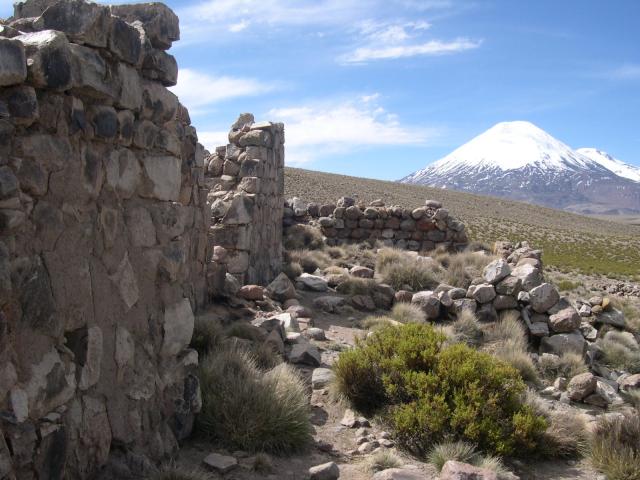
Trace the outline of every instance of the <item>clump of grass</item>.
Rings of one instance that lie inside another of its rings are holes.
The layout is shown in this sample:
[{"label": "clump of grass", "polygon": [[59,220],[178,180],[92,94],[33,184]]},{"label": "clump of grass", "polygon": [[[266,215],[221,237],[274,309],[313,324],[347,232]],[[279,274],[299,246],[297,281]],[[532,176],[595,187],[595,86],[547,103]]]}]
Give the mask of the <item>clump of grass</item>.
[{"label": "clump of grass", "polygon": [[401,323],[426,323],[426,315],[420,307],[416,305],[408,303],[396,303],[393,307],[389,315],[390,318]]},{"label": "clump of grass", "polygon": [[559,356],[553,355],[542,355],[539,359],[537,365],[538,370],[543,378],[548,381],[552,381],[559,377],[563,377],[569,379],[581,373],[588,371],[588,368],[584,360],[582,355],[574,352],[566,352]]},{"label": "clump of grass", "polygon": [[447,461],[456,461],[469,464],[495,472],[499,478],[503,478],[508,472],[500,458],[492,455],[484,455],[477,451],[475,446],[469,443],[461,441],[455,442],[443,442],[436,445],[428,454],[428,461],[439,473]]},{"label": "clump of grass", "polygon": [[375,290],[378,284],[372,279],[361,278],[348,275],[344,279],[336,288],[336,291],[342,294],[349,295],[371,295]]},{"label": "clump of grass", "polygon": [[418,291],[435,288],[440,283],[438,277],[438,268],[431,261],[418,259],[405,253],[400,253],[394,249],[383,249],[379,252],[375,270],[381,275],[382,281],[397,290],[402,289],[407,287],[413,291]]},{"label": "clump of grass", "polygon": [[150,476],[146,477],[146,480],[213,480],[213,475],[198,467],[186,468],[173,465],[167,465],[152,473]]},{"label": "clump of grass", "polygon": [[310,443],[312,429],[309,416],[305,385],[295,371],[284,363],[264,373],[257,367],[256,362],[248,353],[236,348],[227,347],[207,355],[200,365],[199,374],[203,403],[202,410],[197,419],[196,429],[202,434],[221,443],[231,449],[239,449],[254,452],[286,453],[300,450]]},{"label": "clump of grass", "polygon": [[301,250],[306,249],[313,250],[322,249],[325,245],[321,231],[317,228],[301,224],[297,224],[286,228],[283,237],[283,244],[285,249],[289,251],[294,250]]},{"label": "clump of grass", "polygon": [[635,408],[636,410],[640,412],[640,390],[634,389],[627,392],[622,392],[622,395],[625,401]]},{"label": "clump of grass", "polygon": [[566,280],[561,280],[556,283],[557,288],[562,292],[566,292],[575,290],[580,287],[583,286],[582,282],[576,281],[576,282],[568,280],[564,279]]},{"label": "clump of grass", "polygon": [[253,325],[249,323],[241,321],[238,321],[233,323],[225,329],[224,333],[225,333],[227,337],[234,337],[247,340],[254,341],[260,341],[264,339],[264,333],[260,329]]},{"label": "clump of grass", "polygon": [[640,417],[637,412],[633,413],[624,412],[621,416],[601,416],[596,423],[589,444],[589,457],[594,467],[606,475],[609,480],[640,480]]},{"label": "clump of grass", "polygon": [[304,272],[301,265],[296,262],[284,262],[283,265],[282,270],[289,279],[293,280],[300,276]]},{"label": "clump of grass", "polygon": [[402,460],[396,455],[392,452],[387,450],[381,450],[369,458],[367,462],[367,465],[370,471],[376,472],[392,468],[400,468],[403,464]]},{"label": "clump of grass", "polygon": [[319,269],[323,269],[329,266],[332,261],[330,256],[322,250],[311,250],[305,249],[303,250],[295,250],[287,252],[286,256],[289,262],[296,263],[300,265],[304,272],[309,273],[313,273]]},{"label": "clump of grass", "polygon": [[395,320],[389,317],[385,316],[377,316],[371,315],[366,317],[359,322],[360,327],[364,329],[373,331],[385,326],[394,325]]},{"label": "clump of grass", "polygon": [[525,381],[538,385],[540,382],[538,372],[532,359],[528,352],[522,346],[519,342],[514,342],[508,339],[508,341],[494,345],[492,351],[495,356],[513,366],[520,374]]},{"label": "clump of grass", "polygon": [[462,288],[468,288],[472,278],[481,276],[483,269],[492,261],[498,257],[491,255],[487,255],[482,252],[477,252],[466,250],[459,253],[443,253],[436,255],[436,258],[444,268],[442,276],[442,280],[449,285]]},{"label": "clump of grass", "polygon": [[465,310],[458,314],[456,320],[450,325],[454,333],[454,337],[455,341],[468,344],[469,345],[479,345],[482,341],[483,333],[477,318],[474,313],[468,310]]},{"label": "clump of grass", "polygon": [[488,342],[493,343],[502,343],[511,342],[514,347],[519,347],[523,350],[526,350],[527,344],[527,340],[525,327],[519,319],[519,313],[506,310],[501,316],[500,320],[488,328],[485,332],[485,337]]},{"label": "clump of grass", "polygon": [[199,355],[203,355],[213,350],[222,343],[225,337],[223,328],[220,322],[214,319],[208,318],[205,316],[199,316],[195,318],[194,329],[190,346],[196,350]]},{"label": "clump of grass", "polygon": [[272,473],[274,469],[273,463],[270,456],[266,453],[260,452],[254,456],[251,468],[254,471],[263,475],[266,475]]},{"label": "clump of grass", "polygon": [[601,348],[604,363],[614,368],[627,371],[631,373],[640,373],[640,348],[637,342],[630,333],[619,332],[615,330],[611,330],[602,338],[597,341],[597,345]]}]

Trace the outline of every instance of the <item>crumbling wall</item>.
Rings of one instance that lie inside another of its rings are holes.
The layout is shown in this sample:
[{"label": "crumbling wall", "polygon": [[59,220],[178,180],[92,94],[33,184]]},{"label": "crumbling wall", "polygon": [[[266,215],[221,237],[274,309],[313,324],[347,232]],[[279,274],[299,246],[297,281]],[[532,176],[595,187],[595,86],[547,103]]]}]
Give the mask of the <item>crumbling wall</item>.
[{"label": "crumbling wall", "polygon": [[207,219],[203,169],[204,154],[185,110],[165,87],[177,83],[176,60],[164,51],[179,37],[178,18],[163,4],[104,6],[79,0],[29,0],[16,5],[14,18],[0,29],[0,478],[74,479],[92,477],[114,449],[159,458],[169,454],[190,431],[194,413],[199,407],[199,386],[193,371],[198,361],[196,352],[188,349],[196,309],[206,298],[205,272]]},{"label": "crumbling wall", "polygon": [[429,251],[439,248],[462,250],[468,242],[464,224],[449,214],[439,201],[426,200],[425,206],[412,209],[395,206],[386,206],[379,200],[372,202],[369,206],[357,205],[355,199],[343,197],[334,204],[319,205],[315,203],[308,204],[298,198],[289,199],[285,205],[283,225],[285,229],[296,224],[312,222],[320,227],[327,244],[331,246],[351,243],[380,242],[386,246],[415,251]]},{"label": "crumbling wall", "polygon": [[223,289],[226,272],[232,275],[242,284],[252,284],[267,285],[280,272],[282,264],[282,226],[284,195],[284,127],[282,123],[261,122],[255,124],[253,114],[242,114],[231,128],[228,145],[220,147],[205,160],[209,198],[211,205],[211,226],[209,232],[209,246],[213,254],[209,267],[209,279],[211,292],[215,295]]}]

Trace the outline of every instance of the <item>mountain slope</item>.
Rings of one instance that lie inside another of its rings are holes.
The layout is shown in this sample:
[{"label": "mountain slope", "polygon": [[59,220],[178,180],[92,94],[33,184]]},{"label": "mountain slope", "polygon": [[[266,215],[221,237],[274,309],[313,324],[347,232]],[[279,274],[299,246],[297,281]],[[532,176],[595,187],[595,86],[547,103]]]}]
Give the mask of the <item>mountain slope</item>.
[{"label": "mountain slope", "polygon": [[619,160],[605,152],[594,148],[580,148],[575,151],[598,163],[621,177],[640,182],[640,168],[626,163]]},{"label": "mountain slope", "polygon": [[[609,168],[614,162],[620,172],[626,164],[598,156],[586,155],[571,148],[529,122],[501,122],[460,147],[442,159],[400,180],[404,183],[411,183],[497,196],[583,213],[615,214],[640,212],[640,183],[616,173]],[[631,175],[632,166],[627,166],[627,176]]]}]

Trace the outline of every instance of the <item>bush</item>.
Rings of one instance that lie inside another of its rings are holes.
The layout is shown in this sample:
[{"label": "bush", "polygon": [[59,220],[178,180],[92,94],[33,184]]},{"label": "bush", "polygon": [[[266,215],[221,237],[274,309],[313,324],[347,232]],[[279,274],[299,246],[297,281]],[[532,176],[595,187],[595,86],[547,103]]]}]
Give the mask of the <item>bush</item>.
[{"label": "bush", "polygon": [[398,303],[393,306],[389,316],[394,320],[401,323],[426,323],[426,315],[420,307],[416,305],[408,303]]},{"label": "bush", "polygon": [[482,342],[483,333],[481,329],[477,318],[474,313],[468,310],[463,310],[457,317],[457,318],[451,325],[454,335],[454,340],[458,342],[465,343],[469,345],[478,345]]},{"label": "bush", "polygon": [[630,333],[625,333],[613,330],[608,332],[605,336],[597,341],[597,345],[601,348],[604,363],[611,367],[627,371],[631,373],[640,373],[640,349],[637,342]]},{"label": "bush", "polygon": [[609,480],[640,480],[640,417],[637,412],[632,413],[625,413],[620,416],[601,416],[597,421],[589,443],[589,454],[593,467],[605,474]]},{"label": "bush", "polygon": [[284,363],[263,374],[257,367],[255,360],[247,353],[237,348],[225,348],[205,357],[199,368],[203,404],[202,409],[196,420],[196,430],[213,440],[217,440],[230,449],[239,449],[254,452],[282,453],[296,451],[305,447],[310,442],[312,429],[310,421],[305,386],[295,372]]},{"label": "bush", "polygon": [[306,225],[298,224],[286,228],[283,237],[283,245],[286,250],[301,250],[306,249],[313,250],[322,249],[325,245],[321,231],[317,228]]},{"label": "bush", "polygon": [[392,452],[387,450],[381,450],[370,457],[367,463],[368,467],[371,471],[376,472],[392,468],[400,468],[403,464],[402,460],[396,455]]},{"label": "bush", "polygon": [[536,439],[546,426],[546,422],[520,401],[525,386],[515,369],[485,353],[479,352],[460,344],[443,347],[446,337],[427,324],[410,324],[397,327],[382,327],[357,345],[355,349],[342,353],[334,366],[338,390],[358,409],[367,412],[381,411],[384,418],[393,428],[400,443],[414,452],[424,454],[432,444],[450,436],[475,443],[482,449],[500,454],[531,450],[536,447]]},{"label": "bush", "polygon": [[195,318],[193,335],[190,344],[191,348],[195,349],[200,355],[204,355],[221,344],[225,337],[224,334],[224,330],[220,322],[214,319],[208,318],[205,316],[199,316]]},{"label": "bush", "polygon": [[560,356],[552,355],[544,355],[540,356],[537,365],[538,370],[544,379],[548,381],[552,381],[559,377],[570,379],[579,374],[589,370],[584,360],[582,355],[574,352],[566,352]]}]

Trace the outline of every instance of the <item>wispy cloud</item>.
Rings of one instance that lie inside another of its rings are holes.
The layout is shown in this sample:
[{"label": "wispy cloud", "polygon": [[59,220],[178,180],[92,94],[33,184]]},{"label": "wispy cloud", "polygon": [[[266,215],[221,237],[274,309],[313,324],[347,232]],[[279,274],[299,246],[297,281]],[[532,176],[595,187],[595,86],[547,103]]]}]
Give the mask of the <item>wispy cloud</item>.
[{"label": "wispy cloud", "polygon": [[170,88],[179,98],[182,103],[189,109],[192,115],[198,115],[211,105],[233,98],[257,95],[274,89],[274,85],[266,84],[251,78],[243,78],[228,76],[217,76],[199,72],[195,70],[185,68],[180,70],[177,85]]},{"label": "wispy cloud", "polygon": [[377,101],[378,94],[362,95],[355,101],[349,100],[315,103],[275,109],[268,112],[268,118],[285,123],[286,147],[286,160],[288,165],[301,165],[318,159],[324,156],[348,153],[355,150],[380,146],[407,145],[425,145],[442,134],[441,130],[437,128],[402,124],[397,116],[383,109]]},{"label": "wispy cloud", "polygon": [[611,78],[625,80],[640,79],[640,64],[625,64],[609,72],[608,76]]},{"label": "wispy cloud", "polygon": [[352,52],[339,58],[346,63],[364,63],[374,60],[394,59],[418,56],[436,56],[457,53],[477,48],[481,45],[481,41],[475,41],[464,38],[460,38],[452,41],[431,40],[424,43],[396,45],[373,47],[361,47],[357,48]]}]

